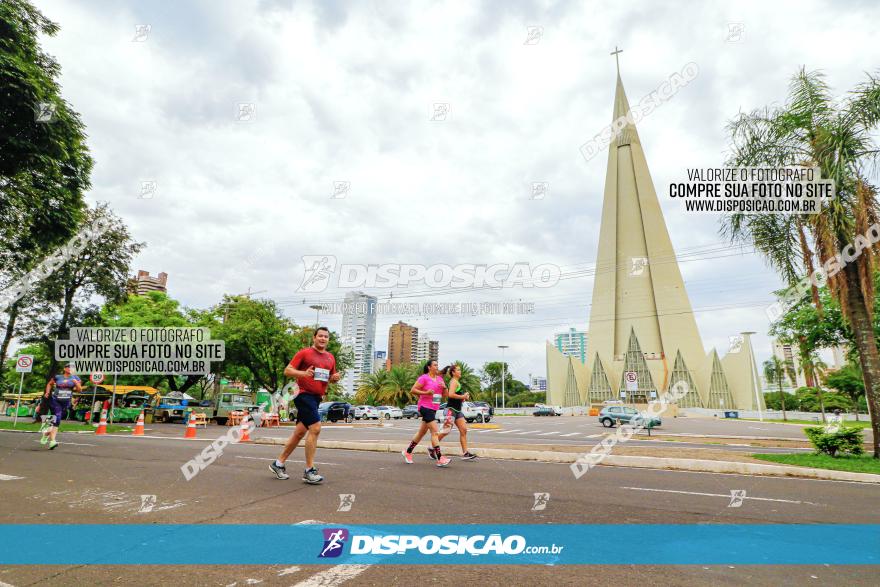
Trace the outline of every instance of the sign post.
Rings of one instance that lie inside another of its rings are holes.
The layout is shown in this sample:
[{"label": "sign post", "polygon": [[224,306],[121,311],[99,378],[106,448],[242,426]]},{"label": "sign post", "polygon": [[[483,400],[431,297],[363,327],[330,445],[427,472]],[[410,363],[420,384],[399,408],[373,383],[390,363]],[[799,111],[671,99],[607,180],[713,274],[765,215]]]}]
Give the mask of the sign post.
[{"label": "sign post", "polygon": [[115,407],[115,401],[116,389],[117,385],[118,373],[114,373],[114,377],[113,390],[111,399],[110,418],[109,420],[112,425],[113,422],[113,411]]},{"label": "sign post", "polygon": [[638,375],[636,371],[627,371],[624,373],[625,387],[627,394],[638,391]]},{"label": "sign post", "polygon": [[23,386],[23,382],[24,374],[32,371],[34,356],[32,355],[22,355],[16,358],[16,371],[21,373],[20,382],[14,415],[13,429],[17,424],[17,420],[19,411]]}]

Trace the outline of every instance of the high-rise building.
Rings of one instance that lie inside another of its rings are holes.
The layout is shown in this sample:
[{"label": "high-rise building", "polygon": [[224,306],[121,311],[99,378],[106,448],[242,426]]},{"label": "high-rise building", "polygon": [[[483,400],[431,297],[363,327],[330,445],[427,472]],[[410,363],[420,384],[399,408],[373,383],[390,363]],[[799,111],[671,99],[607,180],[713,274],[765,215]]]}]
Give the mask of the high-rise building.
[{"label": "high-rise building", "polygon": [[167,282],[168,274],[164,272],[160,272],[157,277],[150,276],[149,272],[144,270],[139,270],[136,276],[129,279],[127,286],[128,292],[135,295],[144,295],[149,292],[156,291],[167,293]]},{"label": "high-rise building", "polygon": [[530,387],[530,391],[537,392],[539,391],[546,392],[547,388],[547,381],[546,377],[538,376],[532,376],[531,379],[529,389]]},{"label": "high-rise building", "polygon": [[439,361],[439,342],[435,340],[431,340],[427,334],[423,334],[418,337],[413,355],[413,362],[420,362],[430,360]]},{"label": "high-rise building", "polygon": [[554,335],[555,346],[563,355],[576,358],[585,364],[586,359],[588,335],[586,331],[579,331],[574,328],[570,328],[567,332],[558,333]]},{"label": "high-rise building", "polygon": [[361,376],[372,373],[373,367],[376,327],[376,306],[377,298],[358,291],[346,293],[345,299],[342,329],[340,336],[342,345],[352,350],[354,357],[353,365],[346,373],[342,381],[342,387],[346,394],[353,395],[357,390],[357,386]]},{"label": "high-rise building", "polygon": [[385,351],[375,351],[374,354],[373,364],[373,368],[372,373],[378,373],[376,372],[387,370],[388,365],[387,352]]},{"label": "high-rise building", "polygon": [[609,141],[605,183],[588,333],[586,364],[564,355],[548,341],[547,350],[548,402],[565,406],[591,405],[618,398],[631,403],[645,403],[674,389],[678,406],[723,409],[754,409],[764,407],[749,332],[731,333],[737,340],[722,361],[714,348],[706,355],[641,143],[618,70],[612,118],[613,133]]},{"label": "high-rise building", "polygon": [[400,364],[413,363],[415,354],[418,344],[418,328],[400,321],[389,328],[388,354],[388,358],[392,366]]}]

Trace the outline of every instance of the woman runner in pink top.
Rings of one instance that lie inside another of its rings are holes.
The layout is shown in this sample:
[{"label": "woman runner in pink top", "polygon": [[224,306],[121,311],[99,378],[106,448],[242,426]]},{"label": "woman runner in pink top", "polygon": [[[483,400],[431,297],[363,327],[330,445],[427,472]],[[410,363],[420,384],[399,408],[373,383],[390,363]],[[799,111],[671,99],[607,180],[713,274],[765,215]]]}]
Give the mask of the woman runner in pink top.
[{"label": "woman runner in pink top", "polygon": [[424,367],[422,376],[420,376],[410,391],[418,397],[418,411],[422,419],[419,429],[406,450],[401,453],[408,464],[413,464],[412,452],[427,432],[431,433],[431,447],[428,452],[437,462],[438,467],[447,467],[451,459],[442,456],[440,449],[438,424],[436,420],[436,412],[439,408],[446,391],[446,386],[442,376],[438,374],[437,361],[431,359]]}]

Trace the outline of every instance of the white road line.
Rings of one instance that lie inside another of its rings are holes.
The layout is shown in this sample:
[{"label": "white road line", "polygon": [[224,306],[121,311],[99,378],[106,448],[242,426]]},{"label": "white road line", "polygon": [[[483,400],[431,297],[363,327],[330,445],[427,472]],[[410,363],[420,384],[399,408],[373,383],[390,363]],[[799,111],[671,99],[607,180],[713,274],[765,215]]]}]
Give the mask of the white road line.
[{"label": "white road line", "polygon": [[[10,475],[0,474],[0,481],[18,480],[23,479],[25,478],[23,477]],[[0,584],[0,587],[2,587],[3,584]]]},{"label": "white road line", "polygon": [[[293,587],[333,587],[357,576],[364,571],[368,569],[371,565],[337,565],[324,571],[322,571],[294,585]],[[328,523],[316,520],[305,520],[297,523],[297,525],[329,525]]]},{"label": "white road line", "polygon": [[519,435],[534,434],[540,432],[540,430],[536,430],[538,431],[529,431],[521,432],[516,435]]},{"label": "white road line", "polygon": [[[63,442],[60,442],[59,445],[62,446],[66,445],[85,446],[99,446],[95,444],[82,443],[78,443],[67,441]],[[35,442],[39,443],[39,439],[34,441]]]},{"label": "white road line", "polygon": [[538,434],[541,436],[546,436],[550,435],[559,434],[559,432],[557,431],[549,431],[549,432]]},{"label": "white road line", "polygon": [[496,433],[500,434],[507,434],[516,432],[520,432],[523,430],[521,429],[511,429],[513,430],[509,430],[499,431]]},{"label": "white road line", "polygon": [[[629,487],[620,487],[623,489],[658,492],[659,492],[705,496],[720,497],[730,499],[731,495],[729,494],[719,494],[673,490],[649,488]],[[791,500],[744,496],[743,499],[797,504],[822,505],[814,502]]]},{"label": "white road line", "polygon": [[292,587],[334,587],[354,578],[364,571],[368,569],[370,565],[344,565],[337,565],[326,570],[318,573],[301,582],[297,583]]},{"label": "white road line", "polygon": [[561,435],[561,437],[568,437],[575,436],[580,434],[582,433],[576,432],[572,432],[574,433],[570,433]]},{"label": "white road line", "polygon": [[[247,459],[265,461],[271,461],[272,459],[264,457],[253,457],[247,456],[235,455],[235,458]],[[339,464],[335,463],[323,462],[316,461],[313,463],[321,465],[338,466]],[[305,464],[305,461],[299,460],[295,460],[291,459],[286,462],[301,463]]]},{"label": "white road line", "polygon": [[601,434],[596,434],[586,435],[585,438],[595,438],[604,436],[604,434],[600,433]]}]

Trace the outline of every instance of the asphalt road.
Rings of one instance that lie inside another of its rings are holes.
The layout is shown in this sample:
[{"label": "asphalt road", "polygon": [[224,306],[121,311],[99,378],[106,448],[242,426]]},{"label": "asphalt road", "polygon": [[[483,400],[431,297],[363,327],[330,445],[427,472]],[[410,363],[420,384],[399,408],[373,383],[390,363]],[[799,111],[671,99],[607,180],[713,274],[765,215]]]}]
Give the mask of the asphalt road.
[{"label": "asphalt road", "polygon": [[[337,450],[319,450],[317,462],[327,481],[322,486],[308,486],[297,480],[299,448],[288,468],[294,475],[290,481],[277,481],[266,467],[279,448],[265,445],[231,445],[216,462],[187,483],[179,468],[217,434],[200,433],[204,441],[62,434],[62,446],[50,453],[39,445],[36,434],[0,433],[0,515],[5,523],[298,523],[311,520],[336,524],[429,523],[456,524],[491,523],[570,523],[880,523],[876,486],[854,483],[600,467],[576,481],[567,465],[482,459],[474,462],[455,460],[448,469],[438,469],[423,455],[411,467],[395,454]],[[0,584],[15,585],[249,585],[401,585],[479,581],[486,585],[600,584],[721,585],[799,585],[812,582],[836,585],[876,585],[877,567],[585,566],[545,567],[297,566],[142,567],[44,566],[0,568]],[[352,511],[339,511],[340,494],[355,494]],[[535,493],[550,494],[546,509],[534,511]],[[731,507],[731,490],[744,490],[747,495],[739,507]]]}]

